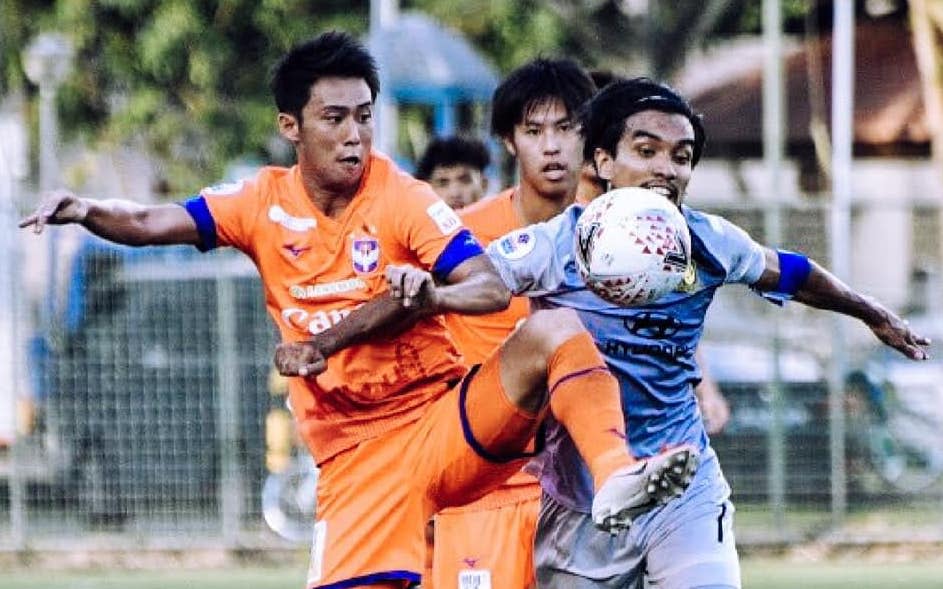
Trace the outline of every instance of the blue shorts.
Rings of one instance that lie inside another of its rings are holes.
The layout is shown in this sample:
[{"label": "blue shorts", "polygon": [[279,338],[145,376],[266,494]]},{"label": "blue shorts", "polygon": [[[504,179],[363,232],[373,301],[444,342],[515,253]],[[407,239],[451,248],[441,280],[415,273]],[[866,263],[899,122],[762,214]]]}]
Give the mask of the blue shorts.
[{"label": "blue shorts", "polygon": [[729,500],[730,490],[713,449],[708,448],[703,454],[694,481],[682,496],[636,519],[630,529],[614,535],[598,530],[589,515],[563,506],[545,493],[542,499],[535,545],[535,561],[537,581],[539,589],[636,589],[650,586],[662,589],[726,588],[740,589],[741,585],[739,562],[733,531],[733,505]]}]

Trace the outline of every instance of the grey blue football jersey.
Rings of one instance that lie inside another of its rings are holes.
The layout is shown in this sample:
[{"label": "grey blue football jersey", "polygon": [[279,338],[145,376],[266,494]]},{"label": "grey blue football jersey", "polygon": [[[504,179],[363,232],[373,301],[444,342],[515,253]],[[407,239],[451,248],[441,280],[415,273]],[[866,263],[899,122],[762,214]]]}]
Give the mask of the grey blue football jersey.
[{"label": "grey blue football jersey", "polygon": [[[524,228],[493,241],[486,251],[511,291],[531,298],[532,310],[565,307],[576,310],[620,384],[630,448],[636,457],[652,456],[668,445],[690,443],[704,450],[709,444],[692,387],[701,377],[693,356],[703,329],[705,314],[717,288],[726,283],[756,283],[766,266],[762,247],[739,228],[721,217],[682,207],[691,234],[694,275],[679,290],[645,306],[623,308],[604,301],[586,288],[575,263],[573,246],[576,223],[583,209],[575,204],[551,220]],[[593,493],[592,478],[564,428],[550,418],[547,430],[546,449],[527,467],[540,478],[543,489],[564,506],[589,513]]]}]

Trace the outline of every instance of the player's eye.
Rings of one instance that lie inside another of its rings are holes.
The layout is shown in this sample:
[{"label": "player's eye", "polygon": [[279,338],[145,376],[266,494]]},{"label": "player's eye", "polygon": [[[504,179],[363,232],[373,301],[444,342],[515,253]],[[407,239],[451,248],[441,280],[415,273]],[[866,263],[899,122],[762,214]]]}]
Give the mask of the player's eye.
[{"label": "player's eye", "polygon": [[687,165],[691,163],[693,158],[691,153],[687,151],[680,152],[676,152],[673,158],[676,164],[681,165]]},{"label": "player's eye", "polygon": [[568,122],[563,122],[558,125],[558,129],[562,132],[568,132],[572,130],[573,130],[574,126],[571,122],[567,121]]},{"label": "player's eye", "polygon": [[364,111],[359,115],[359,119],[361,123],[366,123],[372,120],[372,112],[370,111]]},{"label": "player's eye", "polygon": [[528,126],[530,127],[525,128],[525,134],[529,135],[530,136],[535,136],[539,135],[540,131],[539,127]]}]

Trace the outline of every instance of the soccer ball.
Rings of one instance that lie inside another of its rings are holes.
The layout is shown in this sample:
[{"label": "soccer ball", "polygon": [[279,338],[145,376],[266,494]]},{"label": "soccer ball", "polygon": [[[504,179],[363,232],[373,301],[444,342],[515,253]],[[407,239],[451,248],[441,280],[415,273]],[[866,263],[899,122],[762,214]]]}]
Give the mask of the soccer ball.
[{"label": "soccer ball", "polygon": [[654,302],[680,286],[689,267],[691,250],[691,238],[685,219],[679,208],[663,196],[648,189],[634,187],[615,189],[596,198],[585,208],[577,223],[574,245],[576,262],[581,276],[589,289],[603,299],[620,306],[636,306]]}]

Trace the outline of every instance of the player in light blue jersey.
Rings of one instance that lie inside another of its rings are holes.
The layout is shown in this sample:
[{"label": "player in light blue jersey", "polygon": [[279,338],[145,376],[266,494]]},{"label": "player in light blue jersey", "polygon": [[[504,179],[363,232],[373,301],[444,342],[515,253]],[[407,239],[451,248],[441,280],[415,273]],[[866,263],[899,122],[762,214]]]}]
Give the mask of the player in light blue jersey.
[{"label": "player in light blue jersey", "polygon": [[925,359],[928,340],[912,332],[903,320],[873,299],[861,295],[804,255],[762,246],[730,221],[683,205],[685,190],[706,139],[701,121],[684,98],[666,86],[644,78],[612,82],[586,105],[583,119],[584,155],[611,188],[642,186],[663,194],[682,209],[693,239],[689,273],[680,289],[649,306],[618,308],[589,292],[580,278],[573,256],[574,227],[583,209],[578,203],[549,221],[520,230],[530,235],[511,234],[493,241],[488,254],[514,294],[527,294],[536,309],[562,307],[575,308],[620,383],[630,449],[638,458],[657,454],[665,445],[694,444],[701,450],[701,463],[694,480],[681,498],[636,518],[631,527],[614,536],[595,528],[590,518],[593,482],[565,430],[550,420],[546,449],[531,466],[543,485],[543,496],[535,550],[538,587],[559,589],[657,587],[661,589],[740,588],[740,571],[732,530],[733,507],[729,500],[730,490],[710,445],[692,388],[701,378],[694,357],[707,310],[718,287],[738,282],[777,302],[791,300],[858,318],[883,342],[914,360]]}]

